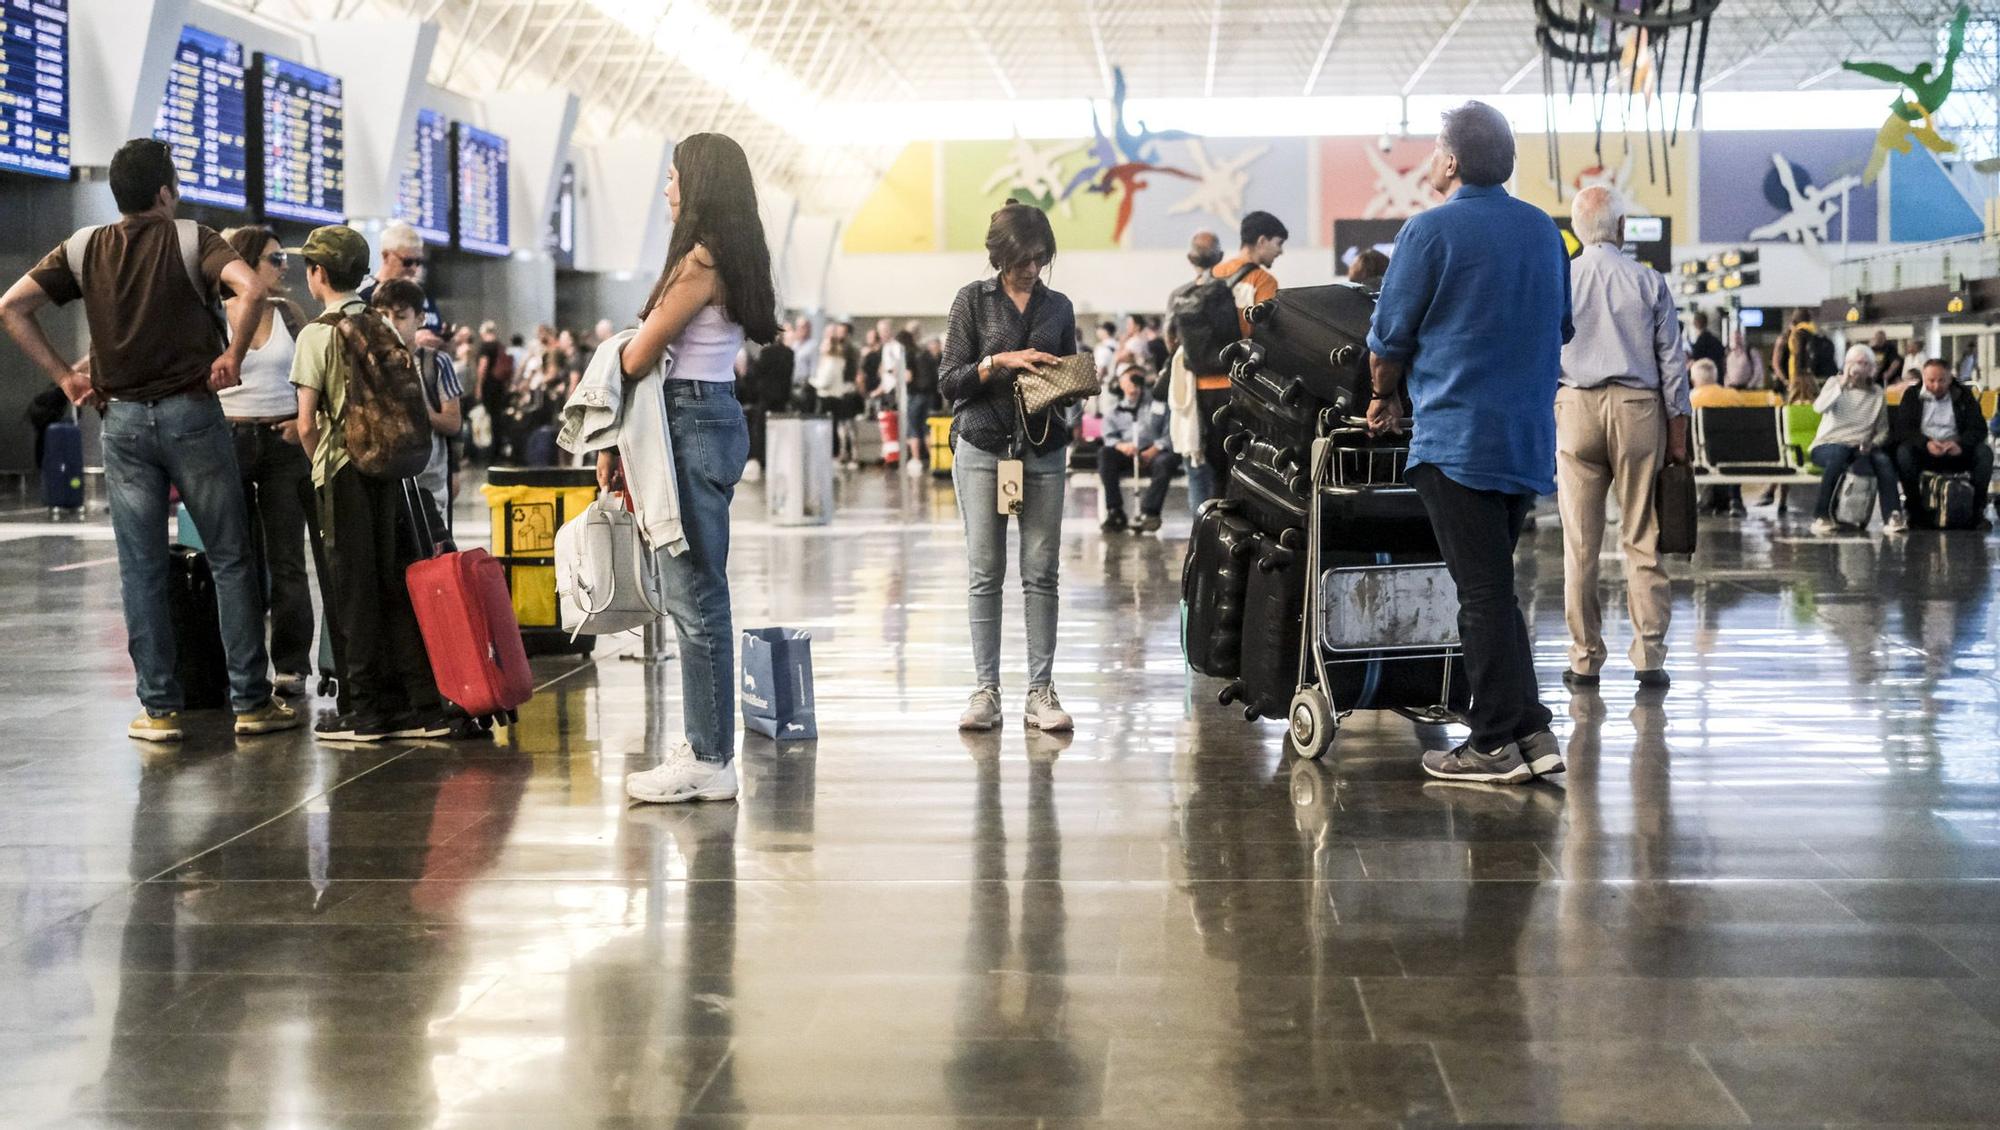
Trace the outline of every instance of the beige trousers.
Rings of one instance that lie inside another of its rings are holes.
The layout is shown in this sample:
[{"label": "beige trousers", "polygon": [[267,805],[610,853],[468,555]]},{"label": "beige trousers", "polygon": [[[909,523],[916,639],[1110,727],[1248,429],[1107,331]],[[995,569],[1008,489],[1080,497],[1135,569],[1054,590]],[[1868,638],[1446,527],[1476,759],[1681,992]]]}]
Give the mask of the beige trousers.
[{"label": "beige trousers", "polygon": [[1635,635],[1628,654],[1636,671],[1662,668],[1671,610],[1671,589],[1657,550],[1658,522],[1654,504],[1654,481],[1666,455],[1665,413],[1658,392],[1609,384],[1595,389],[1560,388],[1556,402],[1558,496],[1565,546],[1565,616],[1571,638],[1570,665],[1578,674],[1597,675],[1608,655],[1602,633],[1600,570],[1608,493],[1615,492],[1619,507],[1627,604]]}]

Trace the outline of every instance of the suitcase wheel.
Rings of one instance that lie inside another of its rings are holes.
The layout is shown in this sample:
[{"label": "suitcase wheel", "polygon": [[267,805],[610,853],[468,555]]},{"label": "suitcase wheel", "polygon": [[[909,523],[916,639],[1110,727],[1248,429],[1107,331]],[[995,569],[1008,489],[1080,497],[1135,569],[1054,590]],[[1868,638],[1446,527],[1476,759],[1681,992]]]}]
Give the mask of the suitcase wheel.
[{"label": "suitcase wheel", "polygon": [[1230,416],[1230,407],[1226,404],[1216,410],[1211,419],[1210,424],[1219,429],[1227,429]]},{"label": "suitcase wheel", "polygon": [[1326,696],[1317,687],[1304,687],[1293,696],[1288,715],[1289,737],[1301,758],[1318,759],[1330,746],[1338,725]]},{"label": "suitcase wheel", "polygon": [[331,676],[323,676],[316,685],[316,692],[319,697],[326,698],[336,697],[338,693],[338,680]]},{"label": "suitcase wheel", "polygon": [[1286,408],[1291,409],[1297,408],[1304,398],[1305,392],[1304,382],[1295,380],[1279,395],[1279,403]]},{"label": "suitcase wheel", "polygon": [[[1222,444],[1224,452],[1232,459],[1240,458],[1250,442],[1250,435],[1246,432],[1234,432],[1225,437]],[[1217,413],[1219,427],[1221,412]]]},{"label": "suitcase wheel", "polygon": [[1254,722],[1260,717],[1260,713],[1255,705],[1245,705],[1243,712],[1243,717],[1246,722]]},{"label": "suitcase wheel", "polygon": [[1329,352],[1329,360],[1335,368],[1347,368],[1353,365],[1361,359],[1361,350],[1359,346],[1347,343]]},{"label": "suitcase wheel", "polygon": [[1241,700],[1244,694],[1245,687],[1240,681],[1233,681],[1224,687],[1217,695],[1218,704],[1226,706]]},{"label": "suitcase wheel", "polygon": [[1245,318],[1253,325],[1261,325],[1273,320],[1276,313],[1275,303],[1268,300],[1254,304],[1246,309],[1244,313]]}]

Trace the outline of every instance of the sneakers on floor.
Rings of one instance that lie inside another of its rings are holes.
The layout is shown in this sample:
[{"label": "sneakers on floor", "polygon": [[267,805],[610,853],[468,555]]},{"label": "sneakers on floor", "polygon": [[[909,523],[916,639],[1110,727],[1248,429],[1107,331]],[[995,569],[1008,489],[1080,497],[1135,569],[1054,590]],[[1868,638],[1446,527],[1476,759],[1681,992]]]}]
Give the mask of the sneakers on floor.
[{"label": "sneakers on floor", "polygon": [[972,694],[959,722],[959,729],[966,731],[989,731],[998,727],[1002,720],[1001,694],[999,686],[983,686]]},{"label": "sneakers on floor", "polygon": [[1044,685],[1031,688],[1027,697],[1023,721],[1029,728],[1045,731],[1066,732],[1073,729],[1073,719],[1063,708],[1052,686]]},{"label": "sneakers on floor", "polygon": [[141,715],[128,726],[128,737],[138,740],[165,744],[180,742],[185,738],[179,711],[154,716],[149,712]]},{"label": "sneakers on floor", "polygon": [[1885,520],[1882,528],[1885,535],[1899,535],[1907,533],[1909,529],[1909,524],[1906,513],[1900,510],[1893,513]]},{"label": "sneakers on floor", "polygon": [[698,760],[689,744],[683,740],[670,750],[660,765],[655,768],[626,775],[625,786],[627,796],[634,800],[649,803],[673,803],[734,800],[738,793],[738,780],[733,762],[720,764]]},{"label": "sneakers on floor", "polygon": [[1532,780],[1533,775],[1517,744],[1510,742],[1494,752],[1482,754],[1474,751],[1468,742],[1449,750],[1434,750],[1425,752],[1422,762],[1425,773],[1440,780],[1481,784],[1519,784]]},{"label": "sneakers on floor", "polygon": [[1533,776],[1538,777],[1566,771],[1566,766],[1558,739],[1547,729],[1517,742],[1522,758]]},{"label": "sneakers on floor", "polygon": [[390,732],[388,725],[383,720],[366,718],[352,714],[339,714],[325,716],[314,727],[313,732],[316,739],[334,743],[373,743],[387,740]]},{"label": "sneakers on floor", "polygon": [[1155,532],[1161,528],[1162,522],[1161,516],[1157,514],[1143,514],[1134,526],[1134,531],[1142,534]]},{"label": "sneakers on floor", "polygon": [[299,727],[303,723],[300,715],[291,707],[274,698],[270,698],[263,706],[248,712],[240,712],[235,715],[234,732],[239,735],[254,735],[285,731]]},{"label": "sneakers on floor", "polygon": [[1121,511],[1112,511],[1100,524],[1100,532],[1109,534],[1126,532],[1130,528],[1127,516]]},{"label": "sneakers on floor", "polygon": [[394,740],[422,740],[450,737],[453,729],[451,722],[441,715],[414,711],[391,720],[388,724],[387,738]]},{"label": "sneakers on floor", "polygon": [[1829,518],[1815,518],[1811,524],[1810,529],[1813,536],[1822,537],[1832,536],[1838,533],[1840,528],[1836,522]]}]

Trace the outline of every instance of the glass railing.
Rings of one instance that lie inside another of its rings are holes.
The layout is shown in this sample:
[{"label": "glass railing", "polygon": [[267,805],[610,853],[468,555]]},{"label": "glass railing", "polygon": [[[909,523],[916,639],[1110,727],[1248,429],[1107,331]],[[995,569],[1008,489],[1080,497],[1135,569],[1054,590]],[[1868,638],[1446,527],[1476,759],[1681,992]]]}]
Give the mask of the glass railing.
[{"label": "glass railing", "polygon": [[2000,277],[2000,234],[1990,233],[1900,248],[1893,251],[1847,260],[1833,266],[1832,285],[1835,296],[1886,292],[1922,287],[1955,285],[1959,279]]}]

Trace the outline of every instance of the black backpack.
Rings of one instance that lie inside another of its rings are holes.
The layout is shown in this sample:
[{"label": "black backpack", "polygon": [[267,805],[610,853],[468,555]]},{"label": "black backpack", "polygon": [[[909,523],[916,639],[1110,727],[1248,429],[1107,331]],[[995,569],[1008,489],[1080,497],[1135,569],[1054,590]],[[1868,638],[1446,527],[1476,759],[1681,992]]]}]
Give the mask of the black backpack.
[{"label": "black backpack", "polygon": [[1814,376],[1823,379],[1834,377],[1842,371],[1834,344],[1826,335],[1814,332],[1811,336],[1807,360],[1810,370]]},{"label": "black backpack", "polygon": [[1189,370],[1196,376],[1226,375],[1231,367],[1221,358],[1222,349],[1241,338],[1241,325],[1233,291],[1235,286],[1258,266],[1249,262],[1227,279],[1211,276],[1182,293],[1176,300],[1170,313],[1181,342]]}]

